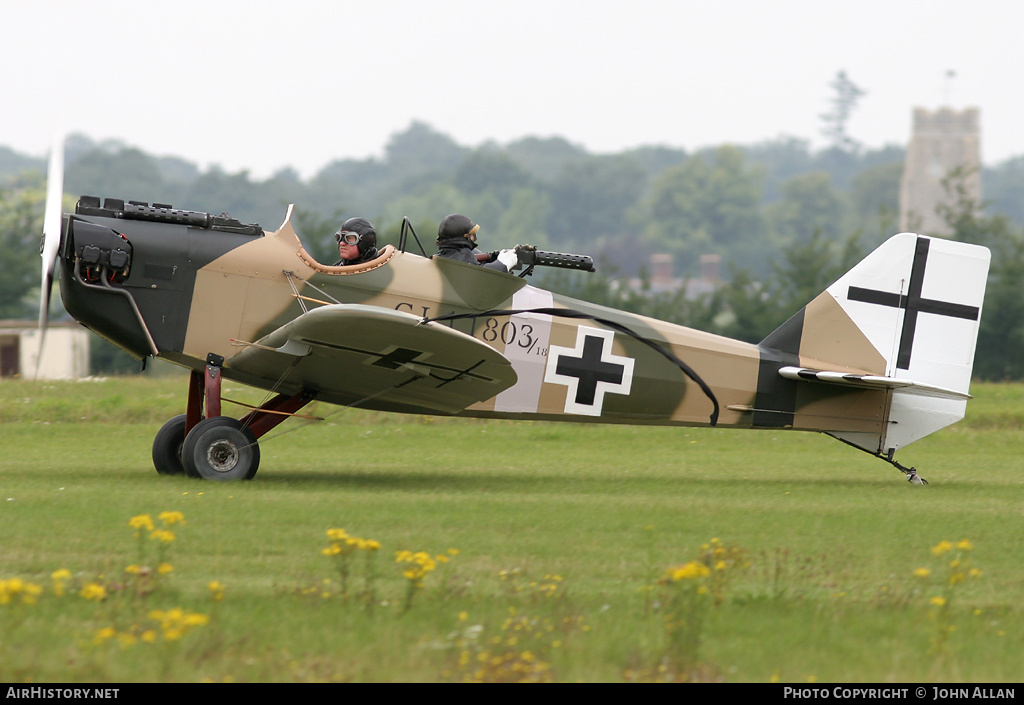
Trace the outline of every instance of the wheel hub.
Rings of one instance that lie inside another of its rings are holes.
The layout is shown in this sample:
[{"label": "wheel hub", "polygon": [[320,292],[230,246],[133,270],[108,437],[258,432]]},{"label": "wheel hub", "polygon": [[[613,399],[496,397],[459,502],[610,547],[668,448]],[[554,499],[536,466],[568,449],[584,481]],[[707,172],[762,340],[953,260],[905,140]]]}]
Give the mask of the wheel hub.
[{"label": "wheel hub", "polygon": [[217,472],[228,472],[232,470],[238,462],[239,457],[238,450],[234,443],[226,440],[219,440],[210,445],[207,451],[207,460],[210,467]]}]

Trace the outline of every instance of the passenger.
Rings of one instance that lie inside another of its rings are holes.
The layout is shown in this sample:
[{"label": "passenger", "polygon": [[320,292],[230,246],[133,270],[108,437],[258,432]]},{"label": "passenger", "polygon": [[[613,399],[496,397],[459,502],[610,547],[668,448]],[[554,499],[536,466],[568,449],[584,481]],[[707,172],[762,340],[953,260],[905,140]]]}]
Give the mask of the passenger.
[{"label": "passenger", "polygon": [[335,235],[341,260],[334,265],[345,265],[358,264],[375,259],[379,255],[376,245],[376,233],[373,225],[363,218],[355,217],[345,221]]},{"label": "passenger", "polygon": [[440,224],[436,243],[439,249],[437,256],[479,265],[502,272],[510,272],[518,263],[518,257],[515,251],[510,249],[500,250],[495,261],[489,263],[486,259],[486,254],[477,249],[477,236],[480,226],[474,223],[466,215],[453,214],[444,218]]}]

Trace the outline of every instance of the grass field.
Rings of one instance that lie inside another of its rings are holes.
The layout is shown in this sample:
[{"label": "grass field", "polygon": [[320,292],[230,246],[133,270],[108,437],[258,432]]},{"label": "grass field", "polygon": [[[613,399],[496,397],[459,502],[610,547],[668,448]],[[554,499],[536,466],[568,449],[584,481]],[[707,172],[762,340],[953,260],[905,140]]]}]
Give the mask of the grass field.
[{"label": "grass field", "polygon": [[[1024,544],[1024,385],[975,385],[967,419],[900,452],[932,484],[915,488],[888,464],[818,434],[481,421],[401,416],[319,406],[323,423],[288,422],[263,440],[260,472],[251,483],[216,483],[156,475],[149,457],[153,436],[165,419],[184,411],[186,380],[176,377],[56,383],[0,382],[0,682],[550,681],[1012,682],[1020,679],[1024,636],[1022,548]],[[253,402],[259,393],[227,386],[225,397]]]}]

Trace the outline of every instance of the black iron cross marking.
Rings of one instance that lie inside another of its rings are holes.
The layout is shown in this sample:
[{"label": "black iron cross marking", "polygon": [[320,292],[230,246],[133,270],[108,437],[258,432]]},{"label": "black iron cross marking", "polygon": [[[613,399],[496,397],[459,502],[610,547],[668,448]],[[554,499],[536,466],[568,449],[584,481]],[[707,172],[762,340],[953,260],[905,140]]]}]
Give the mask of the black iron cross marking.
[{"label": "black iron cross marking", "polygon": [[977,321],[980,312],[978,307],[922,298],[921,294],[928,255],[930,240],[926,238],[918,238],[915,251],[907,294],[893,293],[850,286],[848,292],[848,299],[872,304],[905,309],[905,313],[898,352],[896,368],[904,370],[909,369],[917,322],[918,314],[926,313]]},{"label": "black iron cross marking", "polygon": [[577,359],[563,355],[559,359],[556,366],[556,373],[563,376],[578,378],[579,382],[576,389],[575,403],[590,406],[594,405],[598,382],[605,382],[617,385],[622,383],[625,366],[603,360],[604,338],[587,335],[584,342],[582,356]]},{"label": "black iron cross marking", "polygon": [[544,382],[568,386],[565,402],[565,413],[601,416],[605,393],[630,395],[635,358],[616,355],[611,352],[615,334],[611,331],[580,326],[577,330],[576,344],[573,348],[550,346]]},{"label": "black iron cross marking", "polygon": [[394,370],[399,368],[404,364],[412,362],[418,357],[422,355],[422,351],[418,351],[404,348],[398,348],[385,355],[381,355],[372,365]]}]

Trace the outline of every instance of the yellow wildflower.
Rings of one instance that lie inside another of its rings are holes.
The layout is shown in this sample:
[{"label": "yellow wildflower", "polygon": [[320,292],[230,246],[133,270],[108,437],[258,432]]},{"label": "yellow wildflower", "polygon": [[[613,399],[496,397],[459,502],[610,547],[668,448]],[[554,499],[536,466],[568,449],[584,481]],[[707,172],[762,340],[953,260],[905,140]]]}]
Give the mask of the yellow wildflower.
[{"label": "yellow wildflower", "polygon": [[436,568],[437,562],[428,554],[422,551],[414,553],[406,550],[396,552],[396,563],[411,564],[403,570],[403,576],[410,581],[419,586],[427,574]]},{"label": "yellow wildflower", "polygon": [[218,581],[213,581],[208,584],[208,588],[211,593],[213,600],[220,602],[223,598],[225,589],[223,584]]},{"label": "yellow wildflower", "polygon": [[685,580],[694,580],[706,577],[711,573],[710,569],[703,563],[699,561],[691,561],[668,570],[668,577],[674,582]]},{"label": "yellow wildflower", "polygon": [[934,606],[941,607],[946,604],[946,599],[941,596],[933,596],[929,601],[930,604]]},{"label": "yellow wildflower", "polygon": [[930,549],[933,555],[939,556],[953,549],[953,543],[947,540],[943,540],[938,544]]},{"label": "yellow wildflower", "polygon": [[175,535],[172,531],[164,529],[159,530],[153,530],[150,534],[150,539],[164,543],[172,543],[175,539]]},{"label": "yellow wildflower", "polygon": [[921,568],[916,569],[913,573],[914,577],[921,578],[925,578],[929,577],[931,572],[929,568]]},{"label": "yellow wildflower", "polygon": [[113,627],[106,627],[98,630],[94,636],[93,643],[99,645],[116,636],[117,632]]},{"label": "yellow wildflower", "polygon": [[58,597],[62,597],[66,591],[66,581],[71,579],[72,575],[70,571],[66,569],[60,569],[51,573],[51,578],[53,582],[53,588],[54,594]]},{"label": "yellow wildflower", "polygon": [[141,514],[143,515],[138,515],[130,519],[129,524],[130,527],[135,529],[138,531],[143,530],[152,531],[154,527],[152,519],[148,514]]},{"label": "yellow wildflower", "polygon": [[42,593],[42,588],[38,585],[16,577],[6,580],[0,580],[0,604],[9,604],[14,597],[18,597],[23,604],[35,604],[39,595]]},{"label": "yellow wildflower", "polygon": [[199,613],[191,613],[179,608],[164,611],[154,610],[148,614],[149,618],[159,623],[161,634],[165,640],[170,641],[178,640],[194,627],[205,625],[209,622],[209,617]]},{"label": "yellow wildflower", "polygon": [[962,539],[956,543],[956,549],[963,551],[968,551],[972,550],[973,546],[971,542],[967,539]]},{"label": "yellow wildflower", "polygon": [[80,592],[81,597],[91,601],[103,601],[106,597],[106,589],[101,585],[97,583],[86,583]]},{"label": "yellow wildflower", "polygon": [[164,524],[168,526],[176,524],[184,524],[185,521],[183,513],[179,511],[166,511],[159,514],[158,517]]},{"label": "yellow wildflower", "polygon": [[206,615],[198,613],[190,613],[185,616],[184,623],[188,626],[203,626],[209,623],[209,617]]}]

